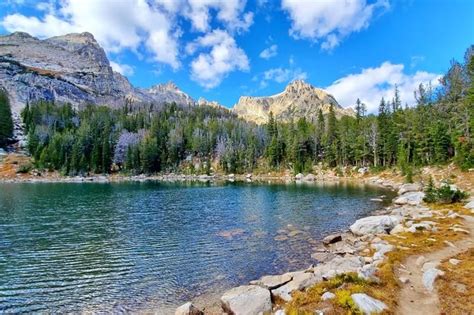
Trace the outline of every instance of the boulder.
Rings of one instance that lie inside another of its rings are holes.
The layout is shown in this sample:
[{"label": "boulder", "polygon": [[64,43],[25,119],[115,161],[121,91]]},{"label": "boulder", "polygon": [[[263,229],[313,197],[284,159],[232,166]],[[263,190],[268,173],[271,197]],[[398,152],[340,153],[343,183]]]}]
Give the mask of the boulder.
[{"label": "boulder", "polygon": [[391,235],[398,234],[404,232],[405,229],[404,228],[402,224],[397,224],[390,232]]},{"label": "boulder", "polygon": [[377,270],[376,266],[373,264],[367,264],[360,268],[358,272],[358,277],[366,280],[378,282],[379,280],[375,275],[375,274]]},{"label": "boulder", "polygon": [[323,239],[323,243],[326,245],[332,244],[337,242],[342,241],[342,235],[340,234],[332,234],[327,236]]},{"label": "boulder", "polygon": [[285,301],[291,301],[292,297],[291,295],[293,292],[302,290],[312,286],[318,282],[322,281],[322,277],[311,272],[297,272],[293,274],[293,279],[289,282],[282,286],[271,291],[272,295],[281,299]]},{"label": "boulder", "polygon": [[333,293],[329,292],[325,292],[321,297],[321,300],[326,301],[324,300],[329,300],[334,298],[337,296]]},{"label": "boulder", "polygon": [[254,280],[249,283],[252,285],[257,285],[270,290],[274,289],[283,285],[287,283],[293,279],[292,275],[290,274],[284,274],[282,275],[274,275],[264,276],[258,280]]},{"label": "boulder", "polygon": [[419,205],[422,203],[424,196],[425,198],[425,193],[423,192],[408,192],[395,199],[394,202],[395,204],[402,205],[408,204],[409,205],[415,205],[413,206]]},{"label": "boulder", "polygon": [[295,177],[296,180],[302,180],[304,177],[305,176],[301,173],[298,173]]},{"label": "boulder", "polygon": [[455,266],[456,265],[457,265],[462,261],[457,259],[452,258],[450,260],[449,258],[449,263]]},{"label": "boulder", "polygon": [[312,174],[310,174],[306,175],[303,179],[303,180],[308,182],[312,182],[316,180],[316,176]]},{"label": "boulder", "polygon": [[270,312],[272,308],[271,296],[270,291],[259,286],[253,285],[246,286],[240,286],[232,289],[224,293],[224,294],[221,298],[222,307],[224,311],[230,314],[241,315],[253,315],[261,313]]},{"label": "boulder", "polygon": [[398,193],[400,195],[402,195],[408,192],[417,192],[422,190],[422,186],[420,184],[416,183],[413,183],[409,184],[404,184],[399,188]]},{"label": "boulder", "polygon": [[360,310],[365,315],[377,314],[382,312],[387,309],[388,309],[386,305],[382,302],[367,295],[362,293],[355,293],[357,294],[352,294],[351,297],[353,300],[355,304]]},{"label": "boulder", "polygon": [[443,275],[445,273],[440,270],[436,268],[428,268],[423,274],[422,280],[423,284],[428,291],[431,292],[434,290],[434,283],[436,279],[439,275]]},{"label": "boulder", "polygon": [[175,314],[176,315],[204,315],[204,313],[200,310],[195,307],[191,302],[187,302],[176,309]]},{"label": "boulder", "polygon": [[350,229],[352,233],[359,236],[367,234],[378,234],[387,233],[391,231],[400,221],[398,217],[394,216],[386,215],[379,216],[371,216],[357,220],[353,225],[351,225]]},{"label": "boulder", "polygon": [[336,255],[330,252],[316,252],[312,254],[311,253],[311,258],[312,258],[320,262],[326,262],[334,258],[335,256]]}]

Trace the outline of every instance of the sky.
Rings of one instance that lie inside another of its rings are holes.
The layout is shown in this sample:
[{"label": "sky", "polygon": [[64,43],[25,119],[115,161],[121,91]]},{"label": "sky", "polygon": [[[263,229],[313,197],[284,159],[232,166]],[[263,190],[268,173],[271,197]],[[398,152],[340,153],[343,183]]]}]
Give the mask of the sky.
[{"label": "sky", "polygon": [[0,0],[0,35],[23,30],[41,39],[73,32],[91,32],[105,50],[114,69],[126,76],[134,86],[147,87],[172,80],[184,91],[196,99],[200,97],[232,107],[242,95],[262,96],[280,93],[291,80],[302,79],[315,86],[328,90],[343,107],[352,106],[358,97],[365,102],[370,113],[376,111],[381,98],[391,99],[396,84],[399,88],[403,103],[413,104],[413,90],[421,83],[436,85],[453,58],[462,61],[465,51],[474,41],[474,0],[291,0],[91,0]]}]

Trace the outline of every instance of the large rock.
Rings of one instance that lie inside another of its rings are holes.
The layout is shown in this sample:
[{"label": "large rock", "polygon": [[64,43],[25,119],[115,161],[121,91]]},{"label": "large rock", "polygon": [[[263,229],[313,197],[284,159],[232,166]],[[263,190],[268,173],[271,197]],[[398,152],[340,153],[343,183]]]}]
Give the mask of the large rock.
[{"label": "large rock", "polygon": [[312,174],[308,174],[302,179],[307,182],[312,182],[316,180],[316,176]]},{"label": "large rock", "polygon": [[357,294],[352,294],[351,297],[353,300],[355,304],[360,310],[365,315],[377,314],[382,312],[388,308],[384,303],[365,294],[361,293],[355,293]]},{"label": "large rock", "polygon": [[260,279],[251,281],[250,284],[254,285],[258,285],[267,289],[271,290],[281,286],[287,283],[293,279],[293,276],[289,273],[281,275],[274,275],[264,276]]},{"label": "large rock", "polygon": [[384,215],[379,216],[372,216],[360,219],[355,222],[350,228],[351,232],[356,235],[375,234],[389,233],[400,221],[398,217],[394,216]]},{"label": "large rock", "polygon": [[474,210],[474,199],[472,199],[472,200],[468,202],[465,206],[465,207],[469,209]]},{"label": "large rock", "polygon": [[247,286],[242,286],[234,288],[224,293],[221,300],[223,310],[229,314],[240,315],[254,315],[272,311],[272,305],[270,291],[259,286],[253,285],[249,285]]},{"label": "large rock", "polygon": [[204,315],[204,313],[200,310],[195,307],[191,302],[187,302],[176,309],[175,314],[176,315]]},{"label": "large rock", "polygon": [[394,200],[394,203],[400,205],[404,205],[406,204],[415,206],[421,204],[425,196],[425,192],[409,192],[402,195]]},{"label": "large rock", "polygon": [[271,291],[272,295],[281,299],[285,301],[290,301],[292,298],[291,294],[296,291],[299,291],[308,288],[321,281],[322,281],[322,277],[311,272],[298,272],[292,273],[293,277],[292,281],[291,281],[286,284]]},{"label": "large rock", "polygon": [[304,177],[305,176],[301,173],[299,173],[295,175],[295,179],[298,180],[302,180]]},{"label": "large rock", "polygon": [[398,193],[400,195],[402,195],[408,192],[415,192],[420,191],[422,190],[422,186],[420,184],[416,183],[412,183],[410,184],[404,184],[399,188]]}]

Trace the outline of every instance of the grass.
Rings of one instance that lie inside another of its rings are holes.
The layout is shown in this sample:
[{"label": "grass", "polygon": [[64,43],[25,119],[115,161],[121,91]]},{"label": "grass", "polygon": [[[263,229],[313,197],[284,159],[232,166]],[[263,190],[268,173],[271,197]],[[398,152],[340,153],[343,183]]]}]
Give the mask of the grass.
[{"label": "grass", "polygon": [[[349,295],[356,293],[365,293],[374,298],[382,301],[390,308],[384,314],[393,314],[397,304],[400,286],[395,270],[411,255],[417,255],[437,250],[446,247],[445,241],[455,242],[465,237],[463,233],[455,232],[449,229],[455,224],[462,224],[462,220],[458,218],[441,218],[433,217],[424,219],[435,222],[437,230],[436,232],[420,230],[414,233],[406,232],[395,235],[387,235],[382,238],[395,246],[395,250],[387,253],[384,263],[380,265],[376,275],[381,280],[377,282],[370,282],[357,278],[356,274],[341,275],[327,281],[321,282],[304,292],[295,293],[291,302],[286,305],[287,314],[314,314],[314,309],[331,309],[330,314],[360,314]],[[460,214],[470,214],[460,203],[445,205],[431,205],[432,209],[440,212],[445,216],[451,211]],[[474,260],[470,256],[470,265],[466,269],[466,274],[459,275],[460,278],[467,277],[473,278],[470,287],[473,293],[474,275]],[[321,295],[328,291],[334,293],[337,298],[327,301],[321,301]],[[451,294],[449,288],[444,294]],[[372,251],[367,256],[374,255]],[[445,314],[454,314],[452,311]],[[471,270],[470,276],[467,270]]]},{"label": "grass", "polygon": [[454,257],[462,262],[455,266],[446,261],[442,263],[441,268],[445,273],[436,283],[440,302],[441,312],[445,314],[474,314],[474,249],[470,249]]}]

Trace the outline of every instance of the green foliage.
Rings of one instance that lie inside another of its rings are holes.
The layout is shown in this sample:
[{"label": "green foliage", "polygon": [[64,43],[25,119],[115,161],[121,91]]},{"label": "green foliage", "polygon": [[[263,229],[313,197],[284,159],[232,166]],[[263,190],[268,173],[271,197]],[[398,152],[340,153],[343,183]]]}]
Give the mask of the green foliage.
[{"label": "green foliage", "polygon": [[[59,170],[66,174],[109,173],[113,169],[122,170],[132,174],[166,172],[212,173],[211,163],[227,173],[251,172],[262,166],[275,170],[290,169],[295,173],[311,172],[313,165],[321,163],[325,167],[365,166],[377,171],[397,166],[408,183],[413,181],[413,170],[426,165],[455,163],[463,169],[474,168],[474,61],[471,47],[466,55],[464,63],[452,62],[451,67],[441,81],[441,86],[434,92],[431,86],[421,84],[415,92],[416,106],[403,108],[397,86],[392,100],[381,99],[378,115],[366,115],[366,105],[357,99],[355,117],[344,116],[337,120],[334,107],[330,106],[325,116],[320,108],[316,119],[311,121],[304,117],[296,121],[280,122],[271,112],[267,125],[259,126],[242,120],[228,110],[204,106],[186,107],[170,104],[161,106],[145,105],[115,109],[90,105],[78,111],[67,105],[58,105],[46,102],[28,103],[22,115],[29,141],[28,148],[35,161],[36,167]],[[8,101],[5,95],[0,95],[0,110],[7,108]],[[6,129],[8,124],[0,124],[0,129]],[[0,115],[0,120],[11,115]],[[449,192],[445,191],[447,201]]]},{"label": "green foliage", "polygon": [[467,198],[468,194],[456,188],[452,188],[449,184],[444,183],[438,188],[435,187],[432,178],[430,177],[428,184],[425,190],[425,194],[424,201],[428,203],[436,203],[447,204],[459,202]]},{"label": "green foliage", "polygon": [[7,145],[13,133],[13,126],[12,115],[10,107],[9,100],[7,95],[4,91],[0,90],[0,147],[3,147]]},{"label": "green foliage", "polygon": [[28,163],[29,164],[24,164],[20,165],[17,171],[17,173],[21,173],[25,174],[30,172],[33,167],[32,165]]}]

